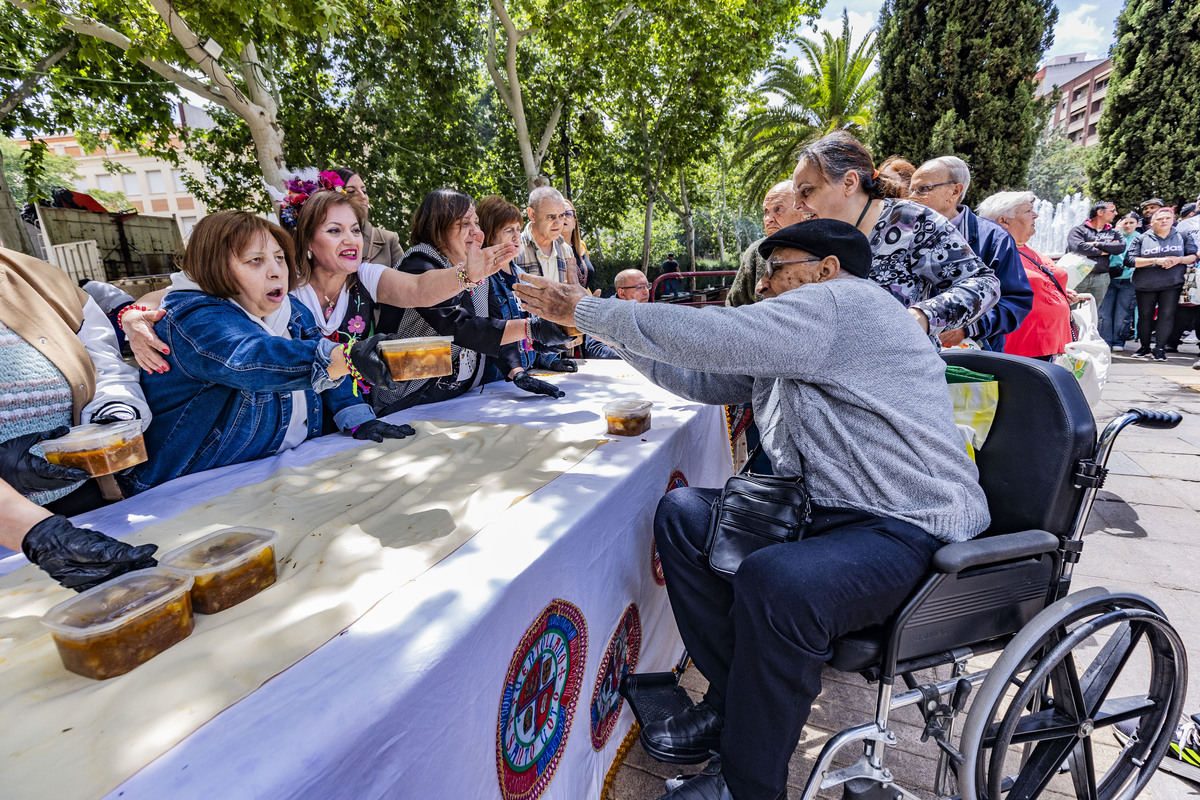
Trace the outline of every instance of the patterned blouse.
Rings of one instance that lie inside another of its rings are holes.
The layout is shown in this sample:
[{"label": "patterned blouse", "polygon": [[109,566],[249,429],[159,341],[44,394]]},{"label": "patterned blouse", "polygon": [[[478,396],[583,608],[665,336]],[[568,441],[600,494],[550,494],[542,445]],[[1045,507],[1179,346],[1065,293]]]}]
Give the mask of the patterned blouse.
[{"label": "patterned blouse", "polygon": [[885,199],[882,213],[869,238],[873,256],[870,278],[888,290],[907,307],[917,307],[929,318],[929,331],[932,337],[943,331],[962,328],[979,318],[996,304],[1000,297],[1000,283],[993,271],[973,251],[950,222],[932,209],[908,200]]}]

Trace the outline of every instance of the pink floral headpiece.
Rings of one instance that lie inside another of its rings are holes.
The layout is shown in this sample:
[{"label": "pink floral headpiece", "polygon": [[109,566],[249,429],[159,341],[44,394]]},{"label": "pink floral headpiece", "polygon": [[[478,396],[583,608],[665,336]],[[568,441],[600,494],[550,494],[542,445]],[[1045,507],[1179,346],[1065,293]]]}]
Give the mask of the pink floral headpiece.
[{"label": "pink floral headpiece", "polygon": [[280,217],[284,225],[292,228],[296,227],[301,209],[310,196],[320,191],[334,191],[346,193],[345,183],[339,175],[332,171],[321,171],[316,181],[300,178],[296,178],[285,182],[286,194],[280,204]]}]

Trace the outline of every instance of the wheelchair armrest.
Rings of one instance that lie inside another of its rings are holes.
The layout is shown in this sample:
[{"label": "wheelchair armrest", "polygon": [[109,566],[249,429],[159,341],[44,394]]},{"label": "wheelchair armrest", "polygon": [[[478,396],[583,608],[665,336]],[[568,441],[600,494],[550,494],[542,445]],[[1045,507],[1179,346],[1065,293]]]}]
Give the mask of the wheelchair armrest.
[{"label": "wheelchair armrest", "polygon": [[962,542],[956,542],[945,545],[933,555],[933,569],[944,574],[954,574],[964,570],[993,563],[1040,555],[1057,549],[1060,543],[1058,537],[1051,533],[1039,530],[1029,530],[1019,532],[978,538]]}]

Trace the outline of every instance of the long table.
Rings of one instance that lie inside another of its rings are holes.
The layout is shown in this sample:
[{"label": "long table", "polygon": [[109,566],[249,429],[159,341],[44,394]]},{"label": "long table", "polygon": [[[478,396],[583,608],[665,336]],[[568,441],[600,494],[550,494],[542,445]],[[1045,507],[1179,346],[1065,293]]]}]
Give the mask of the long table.
[{"label": "long table", "polygon": [[[243,798],[564,798],[597,798],[618,748],[633,722],[631,710],[613,693],[623,671],[661,671],[672,666],[682,649],[652,547],[652,515],[662,493],[680,485],[720,486],[732,469],[723,409],[688,402],[653,386],[622,362],[588,361],[578,374],[549,377],[568,393],[559,400],[530,395],[507,383],[489,384],[477,393],[393,415],[392,421],[425,419],[554,427],[583,439],[604,435],[602,405],[612,399],[639,398],[654,400],[652,429],[640,437],[612,437],[575,467],[506,510],[440,564],[391,593],[341,634],[221,713],[106,796],[115,800]],[[159,520],[263,479],[281,466],[302,466],[357,444],[343,436],[328,436],[276,457],[183,478],[76,520],[121,537],[145,524],[150,506]],[[20,556],[0,560],[0,575],[23,563]]]}]

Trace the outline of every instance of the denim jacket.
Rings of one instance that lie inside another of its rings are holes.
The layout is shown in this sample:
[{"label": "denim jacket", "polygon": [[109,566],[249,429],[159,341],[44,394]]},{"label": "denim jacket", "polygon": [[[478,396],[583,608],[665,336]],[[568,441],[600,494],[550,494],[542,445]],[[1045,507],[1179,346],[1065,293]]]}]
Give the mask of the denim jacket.
[{"label": "denim jacket", "polygon": [[155,325],[157,335],[169,346],[169,371],[143,376],[143,387],[154,417],[144,436],[150,459],[119,478],[127,494],[135,494],[179,476],[274,455],[283,441],[291,415],[292,391],[303,391],[307,402],[308,439],[321,433],[323,391],[339,423],[361,411],[362,401],[352,395],[350,381],[328,379],[327,370],[335,344],[321,336],[311,312],[298,302],[292,302],[288,329],[293,339],[271,336],[231,301],[194,291],[170,292],[163,301],[164,318]]}]

